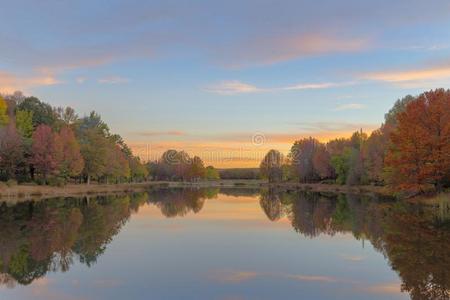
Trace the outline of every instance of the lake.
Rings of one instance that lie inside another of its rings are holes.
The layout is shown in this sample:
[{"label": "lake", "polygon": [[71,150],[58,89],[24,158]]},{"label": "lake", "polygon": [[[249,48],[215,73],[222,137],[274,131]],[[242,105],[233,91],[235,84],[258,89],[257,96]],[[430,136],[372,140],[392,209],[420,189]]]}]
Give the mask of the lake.
[{"label": "lake", "polygon": [[397,202],[371,196],[322,194],[309,192],[230,188],[226,189],[162,189],[129,195],[82,198],[50,199],[36,202],[28,201],[13,205],[4,203],[0,207],[0,299],[285,299],[448,299],[450,294],[450,223],[447,210]]}]

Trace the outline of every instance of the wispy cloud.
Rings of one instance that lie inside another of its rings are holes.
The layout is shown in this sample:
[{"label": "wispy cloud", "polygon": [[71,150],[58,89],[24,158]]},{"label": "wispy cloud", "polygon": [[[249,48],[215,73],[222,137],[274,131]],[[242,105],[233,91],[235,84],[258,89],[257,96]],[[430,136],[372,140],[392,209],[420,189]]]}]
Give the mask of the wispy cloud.
[{"label": "wispy cloud", "polygon": [[230,81],[223,81],[219,83],[209,86],[205,88],[206,91],[218,94],[225,95],[230,95],[261,92],[265,91],[253,85],[242,82],[236,80],[232,80]]},{"label": "wispy cloud", "polygon": [[11,93],[17,90],[21,90],[25,91],[30,88],[42,86],[56,85],[62,82],[58,81],[52,74],[40,73],[34,75],[28,76],[17,75],[12,73],[4,72],[0,71],[0,92],[5,93]]},{"label": "wispy cloud", "polygon": [[401,283],[395,282],[391,282],[393,283],[385,283],[374,285],[373,285],[366,287],[359,287],[356,289],[361,290],[362,290],[371,294],[383,294],[387,295],[392,294],[390,295],[396,294],[400,294],[402,293],[401,288]]},{"label": "wispy cloud", "polygon": [[338,111],[349,110],[357,110],[364,109],[366,106],[364,104],[358,103],[349,103],[347,104],[342,104],[337,106],[334,110]]},{"label": "wispy cloud", "polygon": [[222,270],[212,274],[211,278],[219,282],[234,283],[239,283],[247,281],[252,280],[258,277],[274,277],[294,280],[297,281],[311,282],[326,283],[331,283],[339,281],[337,278],[328,276],[314,275],[295,274],[281,273],[263,272],[245,271]]},{"label": "wispy cloud", "polygon": [[98,82],[102,84],[122,84],[130,82],[131,81],[127,78],[122,77],[118,76],[109,76],[111,77],[107,77],[98,79]]},{"label": "wispy cloud", "polygon": [[355,84],[355,82],[336,82],[302,83],[291,85],[279,87],[260,87],[250,84],[235,80],[230,81],[223,81],[219,83],[208,86],[203,90],[210,92],[222,95],[229,95],[244,94],[253,93],[276,92],[282,91],[303,90],[310,90],[325,89],[342,87],[350,85]]},{"label": "wispy cloud", "polygon": [[428,67],[419,69],[415,69],[399,71],[387,71],[370,73],[363,75],[363,78],[371,80],[395,83],[418,82],[426,80],[437,80],[450,78],[450,67],[447,63],[447,65],[432,67]]}]

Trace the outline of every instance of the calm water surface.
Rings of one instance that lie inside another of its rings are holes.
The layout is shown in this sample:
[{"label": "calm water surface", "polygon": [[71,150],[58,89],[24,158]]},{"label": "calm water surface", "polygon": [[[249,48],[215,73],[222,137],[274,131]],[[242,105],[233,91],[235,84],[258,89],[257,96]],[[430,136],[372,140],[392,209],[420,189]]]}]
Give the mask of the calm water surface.
[{"label": "calm water surface", "polygon": [[446,211],[385,201],[378,199],[353,195],[327,195],[315,193],[238,189],[212,190],[164,189],[128,196],[56,199],[0,206],[0,299],[261,299],[449,299],[450,289],[450,223],[446,217]]}]

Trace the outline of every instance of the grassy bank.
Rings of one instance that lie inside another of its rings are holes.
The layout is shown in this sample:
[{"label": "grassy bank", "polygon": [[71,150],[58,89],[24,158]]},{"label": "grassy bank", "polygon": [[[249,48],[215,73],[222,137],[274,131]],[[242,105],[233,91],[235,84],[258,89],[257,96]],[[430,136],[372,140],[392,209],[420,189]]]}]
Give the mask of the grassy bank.
[{"label": "grassy bank", "polygon": [[116,184],[88,184],[67,185],[62,187],[31,185],[0,186],[0,201],[14,202],[29,199],[39,199],[55,197],[81,197],[89,195],[102,195],[113,194],[121,192],[138,192],[157,187],[185,187],[206,188],[210,187],[217,188],[235,187],[250,188],[257,188],[261,187],[270,188],[275,188],[285,190],[304,190],[322,192],[355,193],[362,193],[366,194],[371,193],[379,194],[387,196],[392,196],[392,192],[384,187],[368,186],[346,186],[331,184],[304,184],[292,182],[287,182],[274,184],[270,184],[266,181],[262,180],[220,180],[216,181],[184,182],[164,182],[166,181],[136,183]]},{"label": "grassy bank", "polygon": [[137,192],[144,191],[153,186],[158,186],[167,185],[166,183],[160,182],[146,182],[142,183],[110,184],[70,184],[62,187],[33,185],[17,185],[8,187],[4,186],[0,187],[0,201],[15,202],[30,199],[39,199],[57,197],[81,197],[89,195],[103,195],[114,194],[122,192]]}]

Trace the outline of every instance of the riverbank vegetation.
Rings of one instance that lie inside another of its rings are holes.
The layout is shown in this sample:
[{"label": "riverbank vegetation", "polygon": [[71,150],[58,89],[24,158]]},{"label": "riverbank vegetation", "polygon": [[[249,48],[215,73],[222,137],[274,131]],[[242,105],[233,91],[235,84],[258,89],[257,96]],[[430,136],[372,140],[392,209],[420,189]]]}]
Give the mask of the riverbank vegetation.
[{"label": "riverbank vegetation", "polygon": [[147,169],[141,162],[139,158],[133,155],[130,149],[119,135],[111,133],[109,127],[96,112],[92,112],[87,116],[79,117],[72,108],[53,107],[35,97],[25,97],[19,91],[12,95],[0,96],[0,180],[5,181],[9,185],[13,185],[17,182],[22,183],[30,182],[40,184],[63,185],[69,182],[74,183],[89,183],[93,180],[104,183],[136,182],[144,180],[148,175]]},{"label": "riverbank vegetation", "polygon": [[438,89],[433,91],[426,92],[416,97],[407,96],[397,101],[394,106],[385,116],[385,120],[381,127],[368,135],[361,130],[356,132],[349,138],[339,138],[323,143],[312,137],[302,139],[295,141],[287,157],[283,157],[278,150],[270,150],[260,164],[261,174],[271,182],[277,182],[285,180],[294,180],[305,183],[319,182],[328,183],[336,183],[344,185],[387,185],[404,194],[414,194],[432,190],[439,192],[450,186],[450,90]]}]

